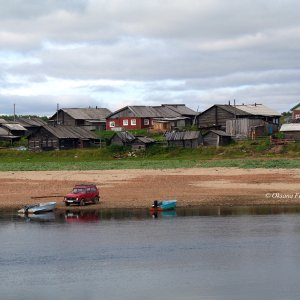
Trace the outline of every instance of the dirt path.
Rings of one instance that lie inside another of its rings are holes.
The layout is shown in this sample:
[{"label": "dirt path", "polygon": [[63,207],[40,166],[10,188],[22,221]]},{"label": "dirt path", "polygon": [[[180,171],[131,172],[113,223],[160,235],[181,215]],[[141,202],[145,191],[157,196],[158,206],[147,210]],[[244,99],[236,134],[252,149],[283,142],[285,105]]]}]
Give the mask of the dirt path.
[{"label": "dirt path", "polygon": [[[98,206],[108,208],[133,208],[150,207],[154,199],[178,199],[178,206],[219,205],[261,205],[265,204],[292,205],[300,205],[300,169],[251,169],[217,168],[204,169],[199,167],[191,169],[155,170],[117,170],[95,171],[55,171],[33,172],[0,172],[0,207],[20,207],[24,204],[57,200],[59,206],[63,207],[63,197],[76,183],[95,183],[100,188],[102,201]],[[40,196],[54,196],[41,199],[31,198]]]}]

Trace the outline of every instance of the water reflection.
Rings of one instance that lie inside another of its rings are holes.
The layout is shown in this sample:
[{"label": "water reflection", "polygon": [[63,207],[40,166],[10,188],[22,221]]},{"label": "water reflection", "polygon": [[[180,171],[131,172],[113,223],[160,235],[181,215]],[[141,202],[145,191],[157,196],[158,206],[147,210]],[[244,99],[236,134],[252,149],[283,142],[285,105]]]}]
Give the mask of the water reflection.
[{"label": "water reflection", "polygon": [[174,210],[156,212],[152,212],[148,209],[84,209],[82,210],[79,208],[67,210],[61,210],[59,209],[54,212],[34,215],[18,215],[16,210],[0,210],[0,221],[18,221],[51,222],[67,223],[84,222],[95,222],[115,220],[128,220],[126,219],[142,220],[151,218],[156,219],[166,219],[172,217],[214,216],[218,217],[252,215],[265,215],[288,214],[296,214],[300,213],[300,206],[255,206],[233,207],[225,207],[220,206],[216,207],[197,207],[181,208],[179,207]]}]

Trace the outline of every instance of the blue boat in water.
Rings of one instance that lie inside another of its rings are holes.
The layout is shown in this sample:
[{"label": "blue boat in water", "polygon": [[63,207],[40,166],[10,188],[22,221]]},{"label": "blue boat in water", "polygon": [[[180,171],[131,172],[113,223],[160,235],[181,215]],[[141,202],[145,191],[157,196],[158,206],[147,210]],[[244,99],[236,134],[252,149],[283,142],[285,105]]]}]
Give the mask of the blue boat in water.
[{"label": "blue boat in water", "polygon": [[169,200],[161,201],[155,200],[151,208],[151,210],[154,210],[161,211],[174,209],[176,206],[177,200]]}]

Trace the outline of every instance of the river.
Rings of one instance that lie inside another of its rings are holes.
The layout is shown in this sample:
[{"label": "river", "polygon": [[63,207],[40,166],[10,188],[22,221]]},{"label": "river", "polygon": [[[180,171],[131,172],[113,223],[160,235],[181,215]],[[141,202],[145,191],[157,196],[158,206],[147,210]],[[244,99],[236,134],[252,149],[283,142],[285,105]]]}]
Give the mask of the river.
[{"label": "river", "polygon": [[300,215],[299,208],[255,208],[219,208],[181,209],[152,217],[148,210],[66,211],[34,218],[23,218],[11,211],[0,212],[0,299],[5,300],[19,299],[26,300],[42,299],[87,300],[101,299],[144,300],[151,299],[162,300],[251,299],[300,299],[299,271],[300,253]]}]

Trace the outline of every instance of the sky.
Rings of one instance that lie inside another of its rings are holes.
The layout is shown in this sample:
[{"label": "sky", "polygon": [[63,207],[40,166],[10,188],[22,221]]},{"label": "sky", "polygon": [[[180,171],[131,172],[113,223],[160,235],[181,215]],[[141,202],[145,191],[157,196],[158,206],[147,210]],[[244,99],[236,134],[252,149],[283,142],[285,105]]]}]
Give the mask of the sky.
[{"label": "sky", "polygon": [[0,0],[0,114],[13,114],[14,103],[17,114],[32,114],[49,117],[54,114],[58,103],[60,108],[81,107],[105,107],[113,111],[129,105],[185,104],[189,107],[200,112],[215,104],[226,104],[230,101],[239,104],[261,103],[281,112],[288,111],[300,101],[300,1],[293,0],[100,0]]}]

